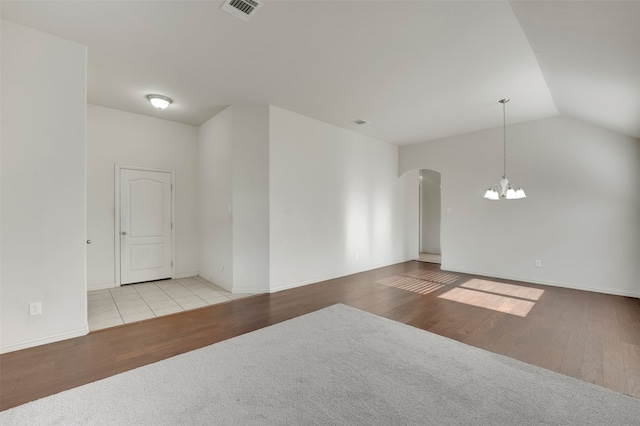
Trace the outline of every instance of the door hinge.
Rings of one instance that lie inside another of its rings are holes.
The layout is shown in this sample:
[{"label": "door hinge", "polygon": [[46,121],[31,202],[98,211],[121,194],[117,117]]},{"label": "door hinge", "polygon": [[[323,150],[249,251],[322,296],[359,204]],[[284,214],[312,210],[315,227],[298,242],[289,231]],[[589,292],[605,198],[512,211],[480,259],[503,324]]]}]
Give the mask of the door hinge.
[{"label": "door hinge", "polygon": [[171,229],[173,229],[173,223],[171,223]]},{"label": "door hinge", "polygon": [[171,189],[172,191],[173,189],[173,184],[170,185]]},{"label": "door hinge", "polygon": [[171,267],[173,267],[173,261],[171,261]]}]

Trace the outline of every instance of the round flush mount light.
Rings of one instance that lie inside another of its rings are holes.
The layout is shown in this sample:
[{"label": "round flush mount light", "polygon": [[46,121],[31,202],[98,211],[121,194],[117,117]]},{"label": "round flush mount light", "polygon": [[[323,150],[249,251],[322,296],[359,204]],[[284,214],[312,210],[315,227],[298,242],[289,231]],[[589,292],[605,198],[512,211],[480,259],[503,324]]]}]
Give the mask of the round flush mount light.
[{"label": "round flush mount light", "polygon": [[152,94],[146,96],[149,101],[155,108],[160,109],[166,109],[172,102],[172,100],[165,96]]}]

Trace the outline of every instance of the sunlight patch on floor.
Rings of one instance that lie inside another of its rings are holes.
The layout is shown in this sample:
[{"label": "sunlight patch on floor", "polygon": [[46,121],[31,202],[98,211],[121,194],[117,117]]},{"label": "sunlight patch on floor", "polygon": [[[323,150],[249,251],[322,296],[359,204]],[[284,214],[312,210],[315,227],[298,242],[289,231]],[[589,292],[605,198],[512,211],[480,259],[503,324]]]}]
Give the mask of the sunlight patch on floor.
[{"label": "sunlight patch on floor", "polygon": [[438,297],[443,299],[466,304],[522,317],[526,317],[544,292],[544,290],[522,286],[478,279],[473,279],[466,282],[459,287],[454,288],[439,296]]},{"label": "sunlight patch on floor", "polygon": [[377,281],[377,283],[421,294],[428,294],[443,287],[443,284],[428,281],[401,275],[397,275]]},{"label": "sunlight patch on floor", "polygon": [[422,280],[429,281],[446,285],[451,284],[455,282],[460,279],[460,276],[452,274],[437,271],[427,270],[415,270],[417,271],[408,272],[400,274],[407,277],[416,278]]},{"label": "sunlight patch on floor", "polygon": [[545,290],[540,289],[492,281],[479,279],[473,279],[464,283],[461,287],[480,291],[508,296],[535,301],[539,300]]}]

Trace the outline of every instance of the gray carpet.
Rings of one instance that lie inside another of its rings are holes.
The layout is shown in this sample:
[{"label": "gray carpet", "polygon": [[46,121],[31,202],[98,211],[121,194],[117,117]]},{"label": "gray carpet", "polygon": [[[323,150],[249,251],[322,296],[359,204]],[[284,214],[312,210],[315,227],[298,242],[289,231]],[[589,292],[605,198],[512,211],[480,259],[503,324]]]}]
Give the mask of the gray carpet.
[{"label": "gray carpet", "polygon": [[0,413],[0,424],[9,425],[331,425],[640,425],[640,400],[476,348],[343,305],[335,305],[320,311],[55,395]]}]

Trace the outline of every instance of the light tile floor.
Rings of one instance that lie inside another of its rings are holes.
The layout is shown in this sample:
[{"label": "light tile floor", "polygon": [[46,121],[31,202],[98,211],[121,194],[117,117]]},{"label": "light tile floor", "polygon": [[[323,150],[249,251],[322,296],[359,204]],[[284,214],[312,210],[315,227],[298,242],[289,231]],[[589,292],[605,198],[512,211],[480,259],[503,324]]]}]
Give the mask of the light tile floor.
[{"label": "light tile floor", "polygon": [[88,291],[88,318],[90,331],[93,331],[161,316],[225,302],[250,296],[252,294],[234,294],[200,277],[192,277],[184,279],[165,280],[136,284],[132,284],[110,289]]},{"label": "light tile floor", "polygon": [[419,252],[419,258],[414,260],[423,261],[421,262],[436,263],[441,264],[441,255],[439,254],[434,254],[421,252],[420,254]]}]

